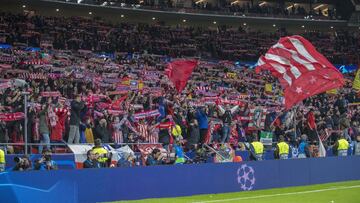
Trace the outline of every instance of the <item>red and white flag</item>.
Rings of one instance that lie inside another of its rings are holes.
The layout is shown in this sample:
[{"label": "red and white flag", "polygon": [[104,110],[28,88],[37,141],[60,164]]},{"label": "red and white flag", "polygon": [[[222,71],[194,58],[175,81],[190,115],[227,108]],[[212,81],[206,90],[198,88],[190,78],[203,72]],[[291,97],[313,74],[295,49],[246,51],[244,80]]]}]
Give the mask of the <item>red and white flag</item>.
[{"label": "red and white flag", "polygon": [[287,110],[299,102],[311,96],[333,89],[340,87],[344,85],[344,80],[342,75],[324,56],[320,54],[310,42],[300,36],[282,37],[278,43],[272,46],[265,55],[259,58],[256,70],[258,74],[261,70],[267,70],[271,72],[273,76],[277,77],[284,89],[285,97],[285,105]]}]

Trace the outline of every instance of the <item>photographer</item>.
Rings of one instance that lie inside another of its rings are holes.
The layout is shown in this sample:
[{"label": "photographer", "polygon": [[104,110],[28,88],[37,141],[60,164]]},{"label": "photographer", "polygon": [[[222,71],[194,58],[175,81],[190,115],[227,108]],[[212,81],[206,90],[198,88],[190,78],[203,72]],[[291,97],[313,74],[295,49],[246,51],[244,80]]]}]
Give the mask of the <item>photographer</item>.
[{"label": "photographer", "polygon": [[43,149],[43,154],[42,158],[36,161],[34,169],[37,170],[57,170],[58,168],[56,162],[51,159],[51,151],[47,149],[45,149],[44,151]]},{"label": "photographer", "polygon": [[156,149],[153,149],[152,153],[148,155],[146,162],[146,165],[149,166],[156,165],[160,165],[165,164],[164,158],[165,158],[164,156],[159,149],[155,148]]},{"label": "photographer", "polygon": [[31,161],[30,161],[28,156],[24,156],[23,158],[19,157],[15,157],[14,160],[14,161],[16,164],[14,168],[11,170],[16,171],[27,171],[32,169],[32,166]]}]

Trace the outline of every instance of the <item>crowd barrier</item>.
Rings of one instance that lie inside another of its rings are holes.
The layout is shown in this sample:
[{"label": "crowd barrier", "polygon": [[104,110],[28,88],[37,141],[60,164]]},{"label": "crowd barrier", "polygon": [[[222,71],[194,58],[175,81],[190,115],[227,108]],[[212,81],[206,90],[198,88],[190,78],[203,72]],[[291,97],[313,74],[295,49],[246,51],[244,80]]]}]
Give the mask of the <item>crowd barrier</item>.
[{"label": "crowd barrier", "polygon": [[98,202],[122,200],[129,200],[149,198],[174,197],[201,194],[235,192],[246,190],[253,190],[304,185],[360,179],[360,156],[350,156],[348,157],[337,157],[279,160],[271,160],[256,162],[250,162],[215,164],[199,164],[145,167],[72,170],[42,171],[16,172],[4,172],[0,174],[0,186],[1,202],[38,202]]}]

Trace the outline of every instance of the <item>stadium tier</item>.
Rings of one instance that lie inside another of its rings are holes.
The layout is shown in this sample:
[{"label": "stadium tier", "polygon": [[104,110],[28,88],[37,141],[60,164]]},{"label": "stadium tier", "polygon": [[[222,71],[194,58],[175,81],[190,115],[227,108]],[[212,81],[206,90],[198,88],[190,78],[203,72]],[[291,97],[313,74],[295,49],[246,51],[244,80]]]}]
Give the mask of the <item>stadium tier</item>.
[{"label": "stadium tier", "polygon": [[[81,1],[5,1],[0,9],[0,193],[6,202],[91,202],[131,200],[243,191],[318,184],[359,179],[360,131],[360,72],[359,67],[360,39],[355,1],[284,1],[106,1],[85,0]],[[317,190],[259,195],[262,198],[323,192],[338,194],[334,189],[326,185]],[[181,198],[180,202],[224,202],[259,198],[249,196],[214,200]],[[357,182],[337,183],[339,190],[358,190]],[[109,187],[111,180],[120,180],[119,184]],[[92,185],[85,181],[86,177],[95,179]],[[354,197],[354,202],[360,202],[359,198]]]}]

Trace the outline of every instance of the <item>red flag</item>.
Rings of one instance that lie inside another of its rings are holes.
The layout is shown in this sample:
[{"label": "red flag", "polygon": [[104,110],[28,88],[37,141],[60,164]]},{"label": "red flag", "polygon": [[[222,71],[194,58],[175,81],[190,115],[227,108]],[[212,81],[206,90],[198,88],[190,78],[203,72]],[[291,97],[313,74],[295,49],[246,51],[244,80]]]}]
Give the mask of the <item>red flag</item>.
[{"label": "red flag", "polygon": [[344,80],[342,75],[324,56],[320,54],[310,42],[300,36],[292,36],[290,37],[284,37],[280,39],[278,43],[271,47],[265,55],[260,57],[256,71],[259,72],[262,70],[269,70],[272,74],[274,76],[278,78],[284,90],[285,96],[285,105],[288,110],[297,103],[311,96],[333,89],[340,87],[344,85]]},{"label": "red flag", "polygon": [[126,95],[122,97],[121,97],[113,102],[110,107],[110,108],[118,110],[119,108],[120,110],[120,104],[127,99],[127,95]]},{"label": "red flag", "polygon": [[308,125],[311,130],[314,130],[316,128],[315,117],[313,112],[311,111],[310,111],[307,116]]},{"label": "red flag", "polygon": [[172,82],[179,93],[184,89],[189,78],[191,74],[196,66],[198,62],[197,60],[179,60],[169,63],[166,72],[167,75]]}]

